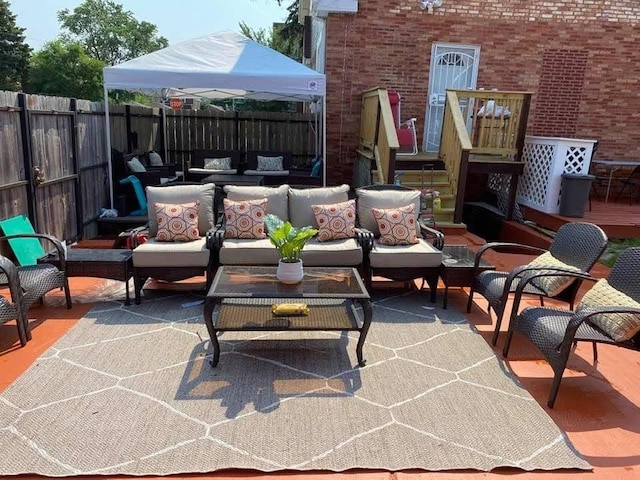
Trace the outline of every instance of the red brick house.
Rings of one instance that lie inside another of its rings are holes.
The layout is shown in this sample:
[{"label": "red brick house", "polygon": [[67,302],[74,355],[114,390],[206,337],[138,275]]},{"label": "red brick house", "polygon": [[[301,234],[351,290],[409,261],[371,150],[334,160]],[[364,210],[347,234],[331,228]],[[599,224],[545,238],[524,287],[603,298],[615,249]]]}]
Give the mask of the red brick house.
[{"label": "red brick house", "polygon": [[327,148],[329,183],[349,181],[358,140],[363,91],[377,86],[399,91],[402,96],[402,118],[417,117],[418,143],[422,150],[437,149],[438,127],[439,90],[448,85],[437,76],[448,75],[454,79],[456,88],[469,87],[483,89],[530,91],[534,93],[526,133],[533,135],[596,139],[600,141],[598,158],[640,159],[640,29],[640,1],[629,0],[458,0],[301,0],[301,14],[311,16],[308,55],[311,66],[327,74]]}]

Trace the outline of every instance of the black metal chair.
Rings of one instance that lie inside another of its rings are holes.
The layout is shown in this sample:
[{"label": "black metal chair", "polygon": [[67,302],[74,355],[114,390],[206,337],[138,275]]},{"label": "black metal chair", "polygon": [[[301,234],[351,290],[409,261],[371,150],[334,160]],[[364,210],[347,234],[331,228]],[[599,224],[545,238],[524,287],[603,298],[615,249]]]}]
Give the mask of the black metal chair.
[{"label": "black metal chair", "polygon": [[[593,344],[594,364],[597,364],[597,342],[640,351],[640,332],[627,341],[617,341],[590,321],[595,315],[636,314],[640,321],[640,308],[626,306],[590,307],[577,311],[540,307],[530,307],[523,310],[519,315],[515,314],[522,295],[534,279],[550,274],[543,272],[532,272],[522,279],[516,290],[513,311],[503,352],[504,357],[507,358],[514,330],[521,333],[534,343],[550,364],[554,371],[554,377],[547,405],[553,408],[564,371],[573,346],[580,341],[589,342]],[[636,302],[640,302],[640,248],[634,247],[626,250],[620,254],[607,279],[610,286],[629,297]],[[574,278],[580,281],[586,280],[597,281],[598,279],[584,273],[567,272],[557,274]]]},{"label": "black metal chair", "polygon": [[633,204],[632,203],[635,198],[636,203],[640,198],[640,166],[636,166],[627,178],[620,180],[622,187],[618,192],[616,196],[616,201],[623,196],[623,194],[628,187],[630,191],[629,196],[629,204]]},{"label": "black metal chair", "polygon": [[[364,260],[365,279],[368,289],[372,288],[372,277],[379,276],[397,281],[408,281],[420,278],[427,282],[430,289],[430,302],[435,302],[444,242],[444,234],[437,230],[426,225],[418,219],[419,235],[419,243],[414,245],[382,246],[373,241]],[[379,208],[399,208],[411,203],[415,205],[416,218],[420,215],[420,191],[404,186],[384,184],[376,184],[356,189],[357,200],[358,220],[360,227],[369,231],[371,239],[379,237],[377,223],[370,211],[372,207]]]},{"label": "black metal chair", "polygon": [[8,286],[10,294],[10,298],[6,298],[0,294],[0,324],[6,323],[7,321],[16,320],[19,338],[22,346],[25,346],[27,342],[31,337],[26,319],[25,311],[22,300],[23,294],[19,279],[17,268],[12,261],[5,257],[0,255],[0,276],[4,277]]},{"label": "black metal chair", "polygon": [[[467,312],[471,311],[474,293],[480,293],[488,302],[488,313],[493,309],[496,314],[496,324],[492,341],[494,346],[497,342],[503,315],[509,294],[515,292],[522,275],[532,270],[540,270],[539,266],[534,268],[524,265],[516,268],[510,272],[498,271],[482,271],[479,267],[482,256],[489,250],[500,251],[507,253],[547,253],[545,249],[517,243],[493,242],[481,247],[476,254],[474,268],[476,281],[470,290],[467,307]],[[588,272],[602,254],[607,246],[608,238],[602,229],[594,224],[582,222],[564,224],[557,232],[548,250],[556,259],[583,272]],[[567,302],[573,308],[574,300],[580,285],[580,281],[576,280],[559,293],[555,294],[533,283],[528,283],[523,293],[539,296],[542,304],[544,296]]]}]

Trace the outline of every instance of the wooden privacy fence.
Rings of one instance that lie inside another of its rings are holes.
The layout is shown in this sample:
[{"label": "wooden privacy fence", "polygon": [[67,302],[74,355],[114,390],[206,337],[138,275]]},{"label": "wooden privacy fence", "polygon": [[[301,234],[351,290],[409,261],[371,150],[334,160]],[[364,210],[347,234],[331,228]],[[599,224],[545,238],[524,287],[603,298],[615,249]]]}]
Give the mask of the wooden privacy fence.
[{"label": "wooden privacy fence", "polygon": [[[103,207],[109,207],[108,162],[106,151],[104,105],[99,102],[0,91],[0,219],[22,214],[28,215],[36,230],[67,240],[96,237],[97,233],[97,219]],[[142,153],[152,150],[160,152],[168,161],[186,168],[191,158],[191,151],[198,149],[281,150],[293,151],[295,165],[308,165],[316,152],[315,117],[311,114],[299,113],[194,111],[170,111],[142,106],[110,105],[111,147],[123,152]]]}]

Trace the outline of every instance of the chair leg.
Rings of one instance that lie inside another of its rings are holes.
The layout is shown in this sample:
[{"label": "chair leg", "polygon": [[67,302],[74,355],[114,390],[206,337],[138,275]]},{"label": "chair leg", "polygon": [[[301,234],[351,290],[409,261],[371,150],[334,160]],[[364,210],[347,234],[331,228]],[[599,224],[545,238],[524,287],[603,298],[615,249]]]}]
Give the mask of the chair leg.
[{"label": "chair leg", "polygon": [[501,324],[504,311],[504,306],[498,305],[499,306],[494,306],[494,311],[496,314],[496,325],[494,331],[494,333],[492,339],[492,345],[496,346],[500,330]]},{"label": "chair leg", "polygon": [[21,346],[24,347],[28,341],[31,337],[30,333],[31,332],[27,333],[28,328],[28,319],[26,322],[25,319],[26,317],[22,311],[16,321],[18,332],[18,334]]},{"label": "chair leg", "polygon": [[511,343],[513,335],[513,328],[510,328],[507,334],[505,342],[503,349],[503,358],[507,358]]},{"label": "chair leg", "polygon": [[470,313],[471,311],[473,300],[474,291],[474,287],[472,286],[469,293],[467,305],[467,313]]},{"label": "chair leg", "polygon": [[65,283],[64,287],[67,310],[72,308],[72,304],[69,285],[68,278],[65,278]]},{"label": "chair leg", "polygon": [[555,373],[551,388],[550,394],[548,398],[547,404],[549,408],[553,408],[555,403],[564,370],[564,366],[561,371]]},{"label": "chair leg", "polygon": [[593,358],[594,366],[596,366],[598,359],[597,344],[596,342],[592,342],[593,354]]}]

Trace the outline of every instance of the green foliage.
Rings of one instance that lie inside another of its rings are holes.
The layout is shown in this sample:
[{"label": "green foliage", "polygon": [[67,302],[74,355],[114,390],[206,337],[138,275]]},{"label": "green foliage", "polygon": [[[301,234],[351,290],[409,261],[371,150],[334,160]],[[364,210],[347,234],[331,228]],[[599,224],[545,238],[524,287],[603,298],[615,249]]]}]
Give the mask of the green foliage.
[{"label": "green foliage", "polygon": [[153,24],[144,21],[140,22],[135,19],[132,12],[124,10],[122,6],[110,0],[85,0],[71,12],[67,8],[58,12],[58,19],[61,23],[61,28],[66,31],[61,38],[66,42],[78,42],[84,47],[89,56],[99,60],[108,65],[113,65],[154,51],[168,46],[168,39],[157,35],[157,27]]},{"label": "green foliage", "polygon": [[306,242],[318,233],[318,230],[309,226],[298,228],[293,227],[289,221],[285,222],[275,215],[269,213],[265,218],[265,224],[268,236],[271,242],[279,251],[282,262],[289,263],[293,263],[299,261],[301,252]]},{"label": "green foliage", "polygon": [[31,92],[39,94],[69,97],[98,101],[103,98],[102,77],[103,62],[90,57],[79,43],[64,43],[59,39],[46,44],[43,48],[34,54],[31,59]]},{"label": "green foliage", "polygon": [[628,239],[615,239],[609,240],[606,250],[600,259],[600,261],[609,267],[612,267],[620,253],[621,253],[628,248],[640,246],[640,238],[630,238]]},{"label": "green foliage", "polygon": [[16,25],[16,16],[11,12],[9,2],[0,0],[0,90],[10,90],[14,91],[22,89],[26,83],[28,72],[30,50],[29,46],[25,43],[24,28],[21,28]]}]

